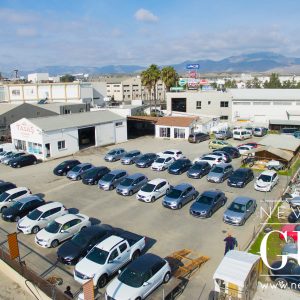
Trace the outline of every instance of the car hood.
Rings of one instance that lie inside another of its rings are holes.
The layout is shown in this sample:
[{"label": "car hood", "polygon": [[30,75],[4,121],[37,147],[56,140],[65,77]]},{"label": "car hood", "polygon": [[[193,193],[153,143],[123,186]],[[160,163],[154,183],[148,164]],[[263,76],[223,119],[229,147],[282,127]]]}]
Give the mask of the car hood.
[{"label": "car hood", "polygon": [[26,216],[20,220],[18,224],[21,226],[28,227],[26,226],[30,226],[34,223],[32,222],[37,222],[37,220],[34,221],[30,219]]},{"label": "car hood", "polygon": [[14,215],[20,211],[12,207],[8,207],[7,210],[6,208],[2,214],[5,216]]},{"label": "car hood", "polygon": [[227,209],[224,213],[224,217],[225,216],[232,218],[243,218],[245,214],[246,213],[241,213],[235,212],[231,210]]},{"label": "car hood", "polygon": [[118,278],[115,278],[108,286],[106,290],[107,294],[114,299],[135,299],[137,291],[138,291],[138,288],[134,288],[125,284],[118,280]]},{"label": "car hood", "polygon": [[198,175],[199,174],[203,173],[205,171],[202,169],[190,169],[189,171],[188,169],[188,174]]},{"label": "car hood", "polygon": [[163,201],[168,202],[178,202],[180,198],[175,198],[177,199],[171,198],[170,198],[167,196],[166,195]]},{"label": "car hood", "polygon": [[233,183],[244,182],[245,178],[243,177],[236,177],[238,176],[231,177],[230,175],[229,180],[229,181]]},{"label": "car hood", "polygon": [[172,164],[169,168],[169,170],[174,171],[178,171],[184,167],[182,166],[172,166]]},{"label": "car hood", "polygon": [[136,163],[141,164],[148,162],[150,159],[149,158],[145,159],[147,158],[143,159],[138,159],[136,162]]},{"label": "car hood", "polygon": [[289,201],[291,204],[295,204],[300,205],[300,197],[295,197],[297,198],[292,199]]},{"label": "car hood", "polygon": [[55,234],[47,232],[45,229],[43,229],[37,233],[36,238],[44,240],[52,239],[56,234],[57,234],[59,233],[55,233]]},{"label": "car hood", "polygon": [[263,187],[267,187],[271,185],[271,182],[265,182],[262,180],[257,180],[256,183],[257,186]]},{"label": "car hood", "polygon": [[210,172],[207,176],[207,177],[212,178],[220,178],[225,174],[221,173]]},{"label": "car hood", "polygon": [[132,186],[132,185],[127,186],[121,185],[123,184],[118,184],[116,188],[122,190],[128,190],[133,187]]},{"label": "car hood", "polygon": [[151,165],[154,167],[160,167],[165,165],[165,163],[161,163],[155,162]]},{"label": "car hood", "polygon": [[83,179],[84,181],[88,181],[96,179],[97,176],[95,175],[84,175]]},{"label": "car hood", "polygon": [[94,275],[95,274],[100,272],[103,267],[103,265],[98,264],[86,258],[83,258],[80,262],[76,264],[75,269],[77,271],[89,277],[93,277]]},{"label": "car hood", "polygon": [[199,211],[197,212],[204,211],[209,211],[211,209],[212,205],[208,205],[203,203],[195,202],[194,202],[191,207],[190,209],[194,211]]},{"label": "car hood", "polygon": [[84,247],[81,247],[76,245],[70,240],[60,246],[57,252],[57,254],[58,256],[66,259],[67,258],[72,258],[70,259],[76,258],[80,255]]}]

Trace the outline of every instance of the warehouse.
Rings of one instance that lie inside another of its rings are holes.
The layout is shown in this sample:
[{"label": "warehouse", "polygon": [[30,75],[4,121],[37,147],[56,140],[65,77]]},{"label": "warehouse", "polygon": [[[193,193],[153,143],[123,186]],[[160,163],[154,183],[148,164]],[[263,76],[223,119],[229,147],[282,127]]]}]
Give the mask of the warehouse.
[{"label": "warehouse", "polygon": [[25,151],[35,154],[37,158],[44,160],[48,159],[61,157],[73,154],[78,151],[84,148],[94,146],[102,146],[119,143],[127,141],[127,125],[126,118],[108,111],[98,111],[94,112],[85,112],[78,114],[62,115],[38,118],[30,119],[23,118],[15,123],[11,124],[11,131],[12,141],[17,149]]}]

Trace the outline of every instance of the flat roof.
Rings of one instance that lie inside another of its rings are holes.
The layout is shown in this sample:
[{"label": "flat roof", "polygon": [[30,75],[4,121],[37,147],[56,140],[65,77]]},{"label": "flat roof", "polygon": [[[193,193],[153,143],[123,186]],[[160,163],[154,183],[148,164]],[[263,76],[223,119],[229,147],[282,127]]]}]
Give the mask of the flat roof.
[{"label": "flat roof", "polygon": [[271,119],[270,121],[269,119],[269,124],[278,125],[300,125],[300,120],[283,120]]},{"label": "flat roof", "polygon": [[267,146],[279,149],[292,151],[294,152],[299,148],[300,144],[300,140],[291,135],[281,134],[270,134],[266,136],[259,142],[262,146]]},{"label": "flat roof", "polygon": [[80,113],[63,115],[35,118],[27,119],[36,126],[44,131],[52,131],[62,129],[77,127],[82,127],[86,126],[112,122],[113,121],[126,120],[126,118],[107,110],[105,111],[84,112]]}]

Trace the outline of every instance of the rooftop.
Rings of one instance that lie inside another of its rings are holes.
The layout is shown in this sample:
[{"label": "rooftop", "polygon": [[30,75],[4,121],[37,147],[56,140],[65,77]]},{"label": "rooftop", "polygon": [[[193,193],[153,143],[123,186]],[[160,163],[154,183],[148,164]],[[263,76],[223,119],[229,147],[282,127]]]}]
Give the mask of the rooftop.
[{"label": "rooftop", "polygon": [[300,140],[291,135],[279,134],[272,134],[265,136],[260,142],[260,144],[264,146],[268,146],[279,149],[292,151],[295,152],[300,146]]},{"label": "rooftop", "polygon": [[174,116],[168,117],[161,117],[157,119],[156,125],[171,126],[183,127],[187,127],[191,125],[191,124],[200,119],[197,117],[184,117]]}]

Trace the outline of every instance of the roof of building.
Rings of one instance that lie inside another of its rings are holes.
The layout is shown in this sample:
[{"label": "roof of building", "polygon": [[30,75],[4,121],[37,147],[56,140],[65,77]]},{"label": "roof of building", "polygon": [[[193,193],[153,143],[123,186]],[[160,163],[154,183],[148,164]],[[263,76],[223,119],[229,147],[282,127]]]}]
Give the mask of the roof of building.
[{"label": "roof of building", "polygon": [[249,275],[252,268],[260,258],[259,256],[245,252],[234,250],[228,252],[222,260],[214,274],[212,279],[220,279],[237,285],[240,287],[245,287],[245,283]]},{"label": "roof of building", "polygon": [[294,152],[299,148],[300,144],[300,139],[298,139],[291,135],[277,134],[272,134],[265,136],[259,143],[264,146],[269,146],[278,149],[293,151]]},{"label": "roof of building", "polygon": [[300,116],[300,110],[287,110],[287,114],[293,116]]},{"label": "roof of building", "polygon": [[300,120],[283,120],[271,119],[273,120],[269,120],[269,124],[276,125],[300,125]]},{"label": "roof of building", "polygon": [[159,117],[147,116],[128,116],[127,119],[129,120],[144,121],[156,122],[155,123],[158,121]]},{"label": "roof of building", "polygon": [[60,114],[60,108],[63,107],[67,106],[67,107],[71,106],[86,105],[82,103],[60,103],[56,102],[58,103],[49,103],[45,104],[31,103],[30,104],[28,103],[26,104],[32,105],[39,108],[47,110]]},{"label": "roof of building", "polygon": [[157,119],[156,125],[170,126],[183,127],[187,127],[191,125],[191,124],[199,119],[198,117],[187,117],[171,116],[167,116],[165,117],[161,117]]},{"label": "roof of building", "polygon": [[61,115],[45,117],[27,119],[39,128],[45,131],[52,131],[62,129],[77,127],[81,127],[111,122],[113,121],[124,120],[125,118],[119,115],[109,111],[97,111],[93,112],[85,112],[73,114]]},{"label": "roof of building", "polygon": [[4,103],[0,103],[0,115],[1,115],[8,112],[9,111],[19,106],[20,105],[22,104],[14,104]]},{"label": "roof of building", "polygon": [[299,100],[300,102],[300,95],[299,90],[295,89],[232,89],[228,90],[230,91],[233,100],[271,100],[269,101],[275,100],[279,100],[283,101],[288,100]]}]

